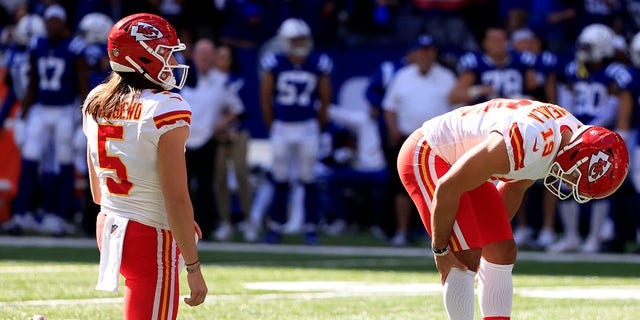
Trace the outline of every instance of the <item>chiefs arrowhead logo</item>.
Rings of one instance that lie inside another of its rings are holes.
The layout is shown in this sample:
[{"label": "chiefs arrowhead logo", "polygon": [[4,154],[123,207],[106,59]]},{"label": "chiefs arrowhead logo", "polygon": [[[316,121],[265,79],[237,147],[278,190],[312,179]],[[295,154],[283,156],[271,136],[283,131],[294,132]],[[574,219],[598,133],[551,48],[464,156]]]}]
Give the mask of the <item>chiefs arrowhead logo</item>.
[{"label": "chiefs arrowhead logo", "polygon": [[593,182],[605,175],[612,165],[611,161],[609,161],[609,156],[601,151],[599,151],[598,154],[592,155],[589,160],[588,177],[588,182]]},{"label": "chiefs arrowhead logo", "polygon": [[156,27],[150,24],[143,22],[139,22],[135,25],[132,25],[130,29],[130,35],[134,37],[136,41],[140,41],[155,40],[162,38],[164,36],[160,30]]}]

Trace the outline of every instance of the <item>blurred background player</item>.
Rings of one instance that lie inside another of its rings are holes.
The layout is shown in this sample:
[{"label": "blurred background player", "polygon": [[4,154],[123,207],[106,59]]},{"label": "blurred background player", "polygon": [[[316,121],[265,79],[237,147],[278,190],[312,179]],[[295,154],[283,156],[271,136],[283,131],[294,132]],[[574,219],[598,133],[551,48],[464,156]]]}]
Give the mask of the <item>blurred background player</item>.
[{"label": "blurred background player", "polygon": [[88,78],[86,62],[82,55],[85,46],[83,41],[73,37],[66,25],[67,16],[63,7],[59,5],[51,5],[45,10],[44,15],[48,35],[32,42],[29,50],[30,58],[29,83],[23,103],[21,117],[24,121],[25,139],[22,149],[23,162],[18,194],[14,203],[14,213],[24,215],[33,199],[38,181],[39,168],[47,149],[52,146],[54,154],[55,175],[44,175],[49,179],[43,183],[48,189],[43,191],[45,211],[41,227],[44,233],[60,235],[69,231],[67,221],[71,216],[74,198],[74,172],[72,140],[77,119],[77,110],[79,99],[83,99],[88,91]]},{"label": "blurred background player", "polygon": [[[514,226],[514,239],[519,247],[528,247],[545,248],[556,241],[555,222],[558,198],[549,193],[543,186],[542,181],[537,181],[526,192],[522,204],[516,216]],[[511,34],[510,45],[517,52],[535,55],[535,61],[533,67],[535,74],[535,88],[529,91],[530,95],[536,100],[557,104],[557,80],[558,58],[556,54],[545,49],[540,37],[530,29],[520,27]],[[529,212],[537,212],[542,211],[540,228],[536,230],[538,226],[537,215],[530,215]]]},{"label": "blurred background player", "polygon": [[[386,164],[394,163],[397,155],[396,151],[388,141],[389,137],[386,123],[382,106],[382,102],[390,83],[397,71],[409,64],[411,64],[415,55],[415,46],[412,45],[403,56],[396,60],[387,60],[382,62],[369,77],[365,93],[365,96],[369,104],[372,117],[377,121],[380,134],[381,146],[384,153]],[[379,222],[371,226],[371,233],[377,238],[383,240],[388,240],[387,234],[396,230],[385,230],[389,223],[386,223],[387,217],[381,216]],[[384,211],[389,212],[393,215],[395,213],[393,205],[395,196],[389,192],[384,195]],[[392,183],[387,176],[388,184]]]},{"label": "blurred background player", "polygon": [[[310,28],[304,20],[291,18],[284,21],[276,33],[284,51],[280,54],[266,54],[261,60],[262,73],[261,82],[261,106],[266,126],[270,132],[270,142],[272,147],[273,157],[271,172],[274,183],[274,195],[269,211],[269,219],[265,243],[277,243],[281,241],[282,226],[286,222],[288,210],[289,183],[297,180],[302,183],[304,188],[305,228],[305,243],[312,245],[317,243],[317,227],[319,220],[317,209],[316,173],[315,169],[318,158],[319,141],[321,127],[327,122],[327,109],[331,100],[331,85],[330,74],[332,70],[332,61],[327,55],[312,52],[313,45]],[[293,167],[300,169],[295,177]]]},{"label": "blurred background player", "polygon": [[[631,104],[630,99],[619,99],[631,78],[625,66],[612,61],[614,54],[613,40],[616,35],[611,28],[602,24],[592,24],[585,27],[579,34],[576,44],[575,59],[565,66],[566,85],[570,93],[567,97],[570,101],[559,101],[564,106],[582,122],[587,125],[594,125],[614,129],[620,103]],[[611,236],[613,224],[608,217],[610,210],[610,199],[603,199],[584,204],[579,204],[573,201],[560,201],[558,211],[564,230],[563,236],[555,243],[547,248],[551,251],[556,252],[572,251],[595,252],[600,251],[601,242]],[[586,238],[582,241],[580,219],[581,211],[590,212],[590,221]]]},{"label": "blurred background player", "polygon": [[640,213],[638,209],[640,205],[640,31],[632,37],[629,46],[629,57],[632,63],[629,69],[632,79],[627,82],[628,86],[621,94],[621,101],[631,100],[632,104],[621,102],[616,123],[616,130],[624,139],[629,150],[630,160],[630,167],[629,178],[619,194],[614,194],[611,211],[615,222],[615,233],[617,237],[611,245],[610,250],[617,252],[626,252],[626,241],[636,242],[633,251],[640,254]]},{"label": "blurred background player", "polygon": [[508,98],[525,97],[536,85],[536,76],[532,67],[536,58],[530,53],[520,53],[509,50],[506,30],[500,27],[490,27],[485,32],[482,44],[483,52],[469,52],[460,57],[457,66],[458,79],[455,88],[451,91],[450,100],[452,104],[468,104],[497,97]]},{"label": "blurred background player", "polygon": [[[6,130],[6,121],[10,114],[16,102],[20,103],[24,100],[29,80],[29,70],[30,66],[28,49],[29,43],[33,39],[47,35],[44,20],[39,15],[33,14],[29,14],[22,17],[18,22],[14,30],[14,43],[10,45],[5,52],[4,60],[4,65],[8,70],[5,80],[6,84],[9,89],[0,109],[0,135]],[[33,213],[35,213],[35,204],[29,204],[26,208],[20,212],[14,211],[10,219],[3,227],[7,232],[20,234],[25,231],[35,231],[39,228]],[[24,142],[24,130],[18,124],[19,128],[14,128],[14,135],[15,143],[20,147]]]},{"label": "blurred background player", "polygon": [[[78,23],[78,27],[77,36],[84,41],[86,46],[83,53],[87,66],[89,89],[93,89],[105,80],[111,72],[107,50],[108,34],[114,22],[110,17],[102,13],[94,12],[85,15]],[[82,205],[79,209],[82,213],[82,217],[79,224],[84,234],[88,236],[94,236],[96,219],[100,209],[91,199],[91,194],[86,187],[84,190]],[[86,139],[80,125],[77,125],[73,141],[75,157],[75,164],[76,172],[83,182],[88,182],[88,169],[86,161]],[[83,183],[83,186],[88,185],[88,183]]]}]

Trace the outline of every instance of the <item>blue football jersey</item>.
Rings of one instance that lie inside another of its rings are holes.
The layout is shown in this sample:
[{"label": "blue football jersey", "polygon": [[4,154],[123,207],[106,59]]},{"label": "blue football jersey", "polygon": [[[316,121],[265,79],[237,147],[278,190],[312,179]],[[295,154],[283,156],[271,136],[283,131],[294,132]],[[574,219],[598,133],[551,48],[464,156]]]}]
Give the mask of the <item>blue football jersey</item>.
[{"label": "blue football jersey", "polygon": [[36,102],[46,105],[67,105],[73,103],[78,95],[78,83],[76,65],[77,59],[81,58],[85,47],[86,46],[83,41],[77,38],[67,38],[54,42],[47,38],[40,38],[33,42],[30,51],[31,58],[35,63],[39,79]]},{"label": "blue football jersey", "polygon": [[525,72],[533,67],[536,60],[535,55],[528,53],[524,53],[510,52],[506,63],[501,66],[497,66],[489,57],[482,53],[474,52],[469,52],[460,57],[457,67],[458,74],[469,71],[474,73],[476,77],[476,84],[492,85],[495,96],[504,98],[524,96],[525,86]]},{"label": "blue football jersey", "polygon": [[582,65],[575,60],[573,60],[565,66],[565,74],[566,80],[571,89],[573,97],[573,105],[569,109],[582,123],[602,126],[610,128],[614,124],[617,111],[617,105],[612,105],[610,98],[610,86],[613,84],[620,88],[625,88],[629,86],[628,82],[631,81],[631,75],[627,67],[618,63],[610,63],[606,67],[595,70],[588,70]]},{"label": "blue football jersey", "polygon": [[382,104],[386,90],[396,72],[403,67],[407,65],[405,58],[397,61],[383,61],[380,65],[369,78],[369,82],[365,94],[366,97],[371,106],[375,106],[380,107]]},{"label": "blue football jersey", "polygon": [[317,89],[320,76],[330,75],[333,65],[332,60],[325,54],[311,53],[301,65],[294,65],[285,55],[277,54],[267,54],[261,61],[262,69],[273,74],[275,81],[275,89],[273,105],[274,119],[288,122],[303,121],[317,117],[315,103],[318,95]]},{"label": "blue football jersey", "polygon": [[533,66],[537,76],[543,81],[549,76],[547,75],[557,72],[558,59],[556,55],[549,51],[544,51],[536,56],[535,62]]},{"label": "blue football jersey", "polygon": [[640,70],[633,68],[628,68],[628,73],[630,77],[628,81],[622,81],[618,84],[621,90],[628,90],[632,96],[633,100],[633,110],[630,123],[631,129],[636,129],[640,135]]}]

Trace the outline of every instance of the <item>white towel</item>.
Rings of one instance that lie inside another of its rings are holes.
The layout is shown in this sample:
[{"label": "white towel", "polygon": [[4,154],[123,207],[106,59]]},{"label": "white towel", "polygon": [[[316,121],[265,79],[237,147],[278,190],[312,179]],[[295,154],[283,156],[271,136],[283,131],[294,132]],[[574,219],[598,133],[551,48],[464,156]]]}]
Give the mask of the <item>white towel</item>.
[{"label": "white towel", "polygon": [[126,229],[129,220],[126,218],[118,217],[111,215],[107,215],[104,223],[102,239],[98,283],[96,286],[96,290],[110,291],[116,293],[118,292],[119,276],[122,257],[122,251]]}]

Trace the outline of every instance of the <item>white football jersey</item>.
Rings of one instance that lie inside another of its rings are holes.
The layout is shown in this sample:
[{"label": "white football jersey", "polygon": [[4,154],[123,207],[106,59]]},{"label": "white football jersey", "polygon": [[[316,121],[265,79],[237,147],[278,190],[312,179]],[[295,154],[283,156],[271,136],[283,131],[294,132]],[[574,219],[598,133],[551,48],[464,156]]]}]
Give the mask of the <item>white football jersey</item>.
[{"label": "white football jersey", "polygon": [[559,148],[561,140],[561,131],[566,128],[574,132],[582,123],[567,111],[556,105],[529,100],[505,99],[495,99],[482,103],[460,108],[425,122],[421,128],[428,144],[435,152],[450,164],[454,163],[466,152],[483,141],[494,131],[500,133],[504,138],[510,163],[510,172],[503,175],[496,175],[492,178],[506,181],[527,179],[536,180],[545,176]]},{"label": "white football jersey", "polygon": [[[95,169],[100,182],[101,198],[101,212],[112,214],[155,227],[169,229],[157,164],[158,143],[161,135],[177,127],[190,125],[191,113],[190,106],[179,94],[168,92],[159,92],[152,90],[144,90],[138,100],[124,103],[113,118],[108,120],[99,118],[97,121],[83,112],[83,130],[87,138],[92,164]],[[99,89],[99,85],[89,96]]]}]

